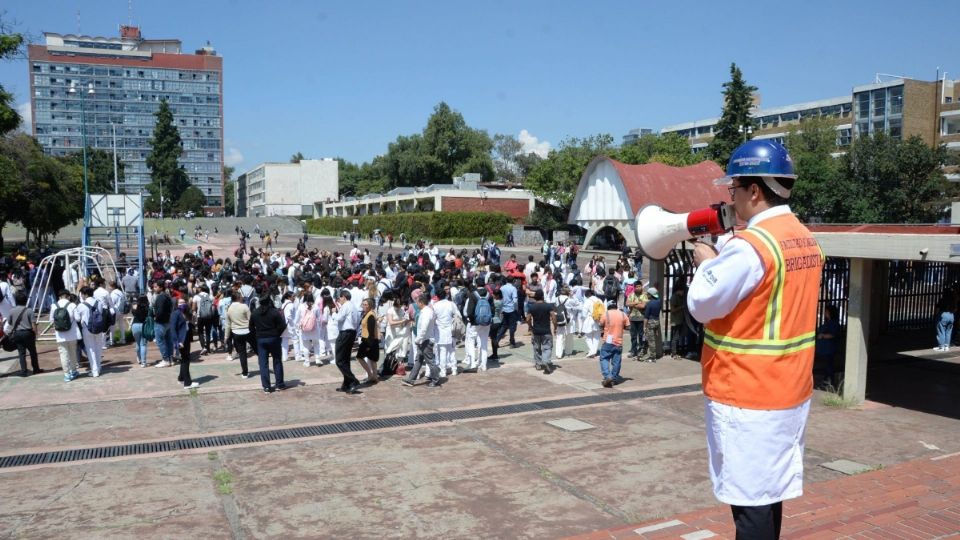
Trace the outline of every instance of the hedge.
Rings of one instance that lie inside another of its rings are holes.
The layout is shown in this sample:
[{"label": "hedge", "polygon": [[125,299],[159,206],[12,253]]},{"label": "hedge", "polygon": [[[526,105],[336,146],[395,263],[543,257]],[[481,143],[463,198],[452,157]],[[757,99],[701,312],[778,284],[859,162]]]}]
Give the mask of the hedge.
[{"label": "hedge", "polygon": [[[339,236],[343,231],[352,231],[356,228],[362,235],[368,235],[378,228],[385,234],[392,233],[396,239],[403,232],[411,242],[423,238],[437,242],[451,243],[450,240],[461,240],[453,243],[469,243],[483,237],[503,241],[515,221],[509,215],[499,212],[414,212],[410,213],[382,214],[342,217],[326,217],[309,220],[306,223],[308,233]],[[359,219],[359,225],[353,226],[353,219]]]}]

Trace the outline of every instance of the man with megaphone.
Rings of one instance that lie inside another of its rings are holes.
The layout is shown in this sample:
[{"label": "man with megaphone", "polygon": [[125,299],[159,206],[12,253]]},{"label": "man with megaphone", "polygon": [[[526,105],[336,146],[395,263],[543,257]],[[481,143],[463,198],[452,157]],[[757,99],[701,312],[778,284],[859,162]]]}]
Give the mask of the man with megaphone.
[{"label": "man with megaphone", "polygon": [[729,186],[733,210],[747,226],[718,241],[719,248],[699,242],[694,245],[695,275],[689,287],[687,302],[691,315],[706,326],[701,360],[710,472],[716,498],[731,505],[738,538],[779,538],[782,518],[782,501],[802,495],[803,459],[805,428],[810,406],[817,306],[823,255],[812,234],[789,209],[788,200],[796,178],[791,160],[784,146],[769,140],[752,140],[735,149],[730,159],[725,176],[714,183]]}]

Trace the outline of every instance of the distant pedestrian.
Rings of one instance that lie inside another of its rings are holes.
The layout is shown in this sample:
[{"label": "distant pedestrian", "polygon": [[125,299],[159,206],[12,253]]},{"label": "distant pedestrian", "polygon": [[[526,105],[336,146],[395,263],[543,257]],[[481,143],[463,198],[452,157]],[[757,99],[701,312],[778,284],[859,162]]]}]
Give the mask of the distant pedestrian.
[{"label": "distant pedestrian", "polygon": [[603,319],[603,344],[600,351],[600,367],[603,378],[602,385],[608,388],[623,381],[620,375],[623,345],[623,332],[630,327],[630,321],[627,315],[619,310],[615,301],[609,301],[607,305],[607,309]]},{"label": "distant pedestrian", "polygon": [[556,313],[553,305],[545,303],[543,290],[537,290],[534,294],[532,303],[527,311],[526,320],[532,337],[533,355],[534,364],[537,368],[542,370],[545,375],[551,374],[556,368],[552,360],[553,337],[556,329]]},{"label": "distant pedestrian", "polygon": [[286,389],[283,366],[283,356],[281,351],[282,335],[286,327],[286,322],[281,312],[275,307],[269,294],[264,294],[260,297],[257,307],[252,311],[251,320],[256,336],[260,378],[263,392],[268,393],[275,391],[271,384],[269,358],[273,358],[273,370],[276,382],[276,390],[282,390]]},{"label": "distant pedestrian", "polygon": [[27,293],[19,289],[14,296],[16,306],[10,313],[4,324],[4,332],[11,337],[17,348],[21,377],[27,376],[26,355],[29,351],[33,373],[36,374],[44,372],[39,368],[36,346],[36,338],[38,331],[34,312],[32,308],[27,307]]}]

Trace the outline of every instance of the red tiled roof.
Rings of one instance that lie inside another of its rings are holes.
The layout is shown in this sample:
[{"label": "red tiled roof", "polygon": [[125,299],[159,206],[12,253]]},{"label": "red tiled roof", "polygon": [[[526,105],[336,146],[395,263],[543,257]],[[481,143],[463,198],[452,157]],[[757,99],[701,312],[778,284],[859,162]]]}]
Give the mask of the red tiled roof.
[{"label": "red tiled roof", "polygon": [[694,165],[683,167],[675,167],[658,163],[652,163],[641,165],[628,165],[605,157],[614,166],[622,181],[630,201],[634,216],[646,204],[656,204],[671,212],[682,213],[706,207],[714,203],[731,201],[725,186],[715,186],[712,181],[725,175],[725,171],[713,161],[704,161]]},{"label": "red tiled roof", "polygon": [[953,234],[960,234],[960,226],[954,225],[924,224],[807,224],[808,229],[816,233],[863,233],[886,234],[922,234],[927,235],[936,234],[940,235]]}]

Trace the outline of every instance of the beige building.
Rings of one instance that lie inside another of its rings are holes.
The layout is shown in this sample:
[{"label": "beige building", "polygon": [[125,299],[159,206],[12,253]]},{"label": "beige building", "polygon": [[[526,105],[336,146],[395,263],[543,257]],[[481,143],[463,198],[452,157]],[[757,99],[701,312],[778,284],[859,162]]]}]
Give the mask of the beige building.
[{"label": "beige building", "polygon": [[298,163],[263,163],[239,176],[236,183],[237,217],[299,216],[312,216],[314,212],[314,204],[318,201],[337,201],[339,184],[338,178],[339,164],[335,159],[326,158],[318,160],[302,160]]}]

